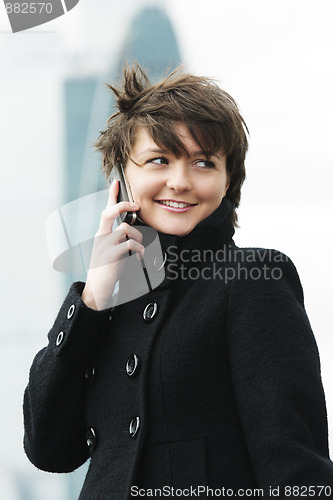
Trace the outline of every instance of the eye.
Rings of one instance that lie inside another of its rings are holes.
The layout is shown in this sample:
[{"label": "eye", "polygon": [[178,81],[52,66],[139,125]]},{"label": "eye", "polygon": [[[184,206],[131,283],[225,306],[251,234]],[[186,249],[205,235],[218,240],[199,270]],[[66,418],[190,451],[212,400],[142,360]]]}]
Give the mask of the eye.
[{"label": "eye", "polygon": [[163,157],[158,157],[147,160],[147,163],[150,163],[158,165],[167,165],[169,162],[167,158]]},{"label": "eye", "polygon": [[195,162],[194,163],[195,166],[206,169],[211,169],[215,167],[215,163],[213,161],[207,160],[205,160],[201,159],[203,160],[198,160]]}]

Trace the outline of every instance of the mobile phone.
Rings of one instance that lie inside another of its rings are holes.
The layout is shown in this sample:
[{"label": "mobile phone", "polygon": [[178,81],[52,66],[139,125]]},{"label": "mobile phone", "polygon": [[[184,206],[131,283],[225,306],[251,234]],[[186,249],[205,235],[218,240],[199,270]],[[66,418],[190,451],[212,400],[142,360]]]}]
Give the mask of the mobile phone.
[{"label": "mobile phone", "polygon": [[[115,164],[112,169],[109,180],[110,185],[114,178],[119,181],[119,190],[117,200],[117,202],[125,201],[134,202],[132,192],[130,186],[127,181],[125,176],[123,166],[120,164]],[[132,225],[136,222],[137,218],[136,212],[122,212],[119,217],[121,222],[125,222],[130,225]]]},{"label": "mobile phone", "polygon": [[[134,200],[130,186],[127,181],[124,172],[123,166],[119,163],[113,166],[110,177],[109,181],[110,185],[114,178],[119,181],[119,190],[117,200],[117,202],[126,201],[134,202]],[[125,212],[120,214],[118,218],[121,222],[125,222],[132,226],[138,218],[136,212]],[[141,254],[139,256],[142,268],[149,291],[153,290],[148,273],[146,268],[145,263]],[[129,256],[132,256],[132,252],[133,251],[129,250]],[[126,239],[129,239],[126,234]]]}]

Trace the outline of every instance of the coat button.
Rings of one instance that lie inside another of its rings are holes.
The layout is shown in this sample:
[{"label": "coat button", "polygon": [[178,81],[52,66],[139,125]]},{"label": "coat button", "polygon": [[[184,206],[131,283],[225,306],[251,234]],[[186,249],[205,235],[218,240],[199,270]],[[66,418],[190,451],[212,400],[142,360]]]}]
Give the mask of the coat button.
[{"label": "coat button", "polygon": [[95,377],[95,368],[94,366],[90,366],[86,368],[84,376],[85,380],[88,385],[92,385],[93,382]]},{"label": "coat button", "polygon": [[132,376],[134,375],[138,367],[139,359],[135,354],[132,354],[128,359],[126,365],[126,371],[127,375],[131,377]]},{"label": "coat button", "polygon": [[151,322],[157,313],[158,307],[157,303],[149,303],[145,308],[143,312],[143,317],[146,322]]},{"label": "coat button", "polygon": [[56,339],[56,346],[58,346],[63,342],[64,336],[64,332],[63,331],[59,332],[59,333]]},{"label": "coat button", "polygon": [[67,318],[70,319],[71,319],[75,311],[75,306],[73,303],[69,308],[67,314]]},{"label": "coat button", "polygon": [[137,434],[139,429],[140,423],[140,419],[138,416],[131,420],[131,421],[129,425],[129,433],[132,438],[134,438]]},{"label": "coat button", "polygon": [[153,260],[153,266],[155,271],[160,271],[164,266],[167,259],[167,255],[166,252],[163,252],[163,254],[159,256],[156,256]]},{"label": "coat button", "polygon": [[96,434],[94,428],[89,428],[86,433],[86,442],[89,449],[91,451],[95,449],[97,443],[97,439]]}]

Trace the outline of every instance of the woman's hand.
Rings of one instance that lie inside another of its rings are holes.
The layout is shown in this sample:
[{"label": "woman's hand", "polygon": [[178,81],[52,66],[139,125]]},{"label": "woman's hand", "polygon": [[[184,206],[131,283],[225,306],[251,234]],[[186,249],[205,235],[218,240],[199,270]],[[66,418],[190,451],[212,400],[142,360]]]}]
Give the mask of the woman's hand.
[{"label": "woman's hand", "polygon": [[115,220],[121,213],[132,211],[136,211],[140,208],[137,203],[123,202],[117,203],[117,199],[119,187],[118,181],[114,180],[109,190],[109,196],[107,205],[101,214],[100,225],[98,230],[95,236],[86,283],[85,287],[82,294],[82,299],[88,307],[98,310],[104,309],[111,306],[112,300],[112,295],[123,264],[130,251],[133,253],[145,251],[142,245],[142,236],[141,232],[126,223],[121,223],[112,233],[112,227]]}]

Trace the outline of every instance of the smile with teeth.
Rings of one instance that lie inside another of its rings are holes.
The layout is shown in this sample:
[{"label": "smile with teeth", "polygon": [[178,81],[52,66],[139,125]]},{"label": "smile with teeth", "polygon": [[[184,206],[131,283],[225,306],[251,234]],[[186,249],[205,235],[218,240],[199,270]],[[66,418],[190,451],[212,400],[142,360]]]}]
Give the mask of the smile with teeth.
[{"label": "smile with teeth", "polygon": [[158,200],[157,202],[161,204],[175,208],[185,208],[190,206],[194,206],[195,204],[188,203],[182,202],[178,202],[166,200]]}]

